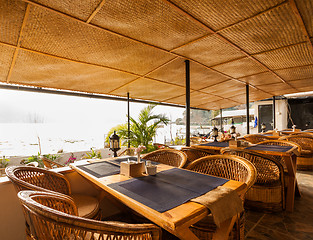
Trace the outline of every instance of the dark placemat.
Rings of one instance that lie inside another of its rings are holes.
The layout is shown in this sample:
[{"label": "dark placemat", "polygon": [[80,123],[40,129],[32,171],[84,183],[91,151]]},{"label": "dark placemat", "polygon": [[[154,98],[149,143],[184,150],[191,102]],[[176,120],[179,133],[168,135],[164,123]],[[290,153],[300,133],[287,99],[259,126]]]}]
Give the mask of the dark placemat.
[{"label": "dark placemat", "polygon": [[228,180],[188,171],[176,168],[172,169],[166,170],[154,176],[148,176],[140,178],[134,178],[122,182],[110,184],[108,186],[137,201],[159,212],[164,212],[180,205],[192,199],[212,190],[218,186],[222,185],[230,180]]},{"label": "dark placemat", "polygon": [[[131,161],[136,161],[137,163],[137,157],[132,157],[133,156],[129,157],[126,157],[118,158],[111,160],[107,160],[110,162],[114,164],[120,165],[122,163],[120,162],[127,161],[128,161],[128,159]],[[154,165],[156,165],[160,164],[160,163],[152,161],[150,162]],[[148,160],[142,159],[141,160],[141,161],[145,162]]]},{"label": "dark placemat", "polygon": [[120,172],[120,168],[119,166],[106,161],[102,162],[100,162],[83,165],[77,166],[79,168],[98,178],[111,175],[119,174]]},{"label": "dark placemat", "polygon": [[200,146],[205,146],[220,147],[229,147],[229,142],[209,142],[211,143],[200,144]]},{"label": "dark placemat", "polygon": [[253,146],[245,148],[249,150],[265,151],[269,151],[282,152],[286,152],[293,148],[292,146],[284,146],[268,145],[263,145],[262,144]]}]

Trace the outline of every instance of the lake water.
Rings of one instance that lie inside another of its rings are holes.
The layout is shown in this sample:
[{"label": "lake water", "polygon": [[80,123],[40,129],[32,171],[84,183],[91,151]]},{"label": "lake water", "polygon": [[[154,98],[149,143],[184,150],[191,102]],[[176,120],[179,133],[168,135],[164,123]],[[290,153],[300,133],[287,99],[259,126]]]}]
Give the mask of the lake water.
[{"label": "lake water", "polygon": [[[0,156],[23,156],[36,155],[39,151],[39,141],[40,139],[41,153],[44,154],[54,154],[61,150],[65,152],[85,151],[90,150],[90,148],[98,149],[104,147],[104,140],[111,126],[105,126],[97,124],[89,124],[91,125],[74,123],[0,123]],[[185,133],[184,126],[172,124],[159,129],[158,130],[154,142],[163,143],[165,139],[170,140],[172,137],[174,140],[177,134],[181,135]]]}]

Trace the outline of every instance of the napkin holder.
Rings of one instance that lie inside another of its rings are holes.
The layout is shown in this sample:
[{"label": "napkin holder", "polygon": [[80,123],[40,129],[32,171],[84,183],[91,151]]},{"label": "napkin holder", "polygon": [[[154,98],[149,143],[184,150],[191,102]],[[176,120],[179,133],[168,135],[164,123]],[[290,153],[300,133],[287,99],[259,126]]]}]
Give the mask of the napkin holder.
[{"label": "napkin holder", "polygon": [[238,148],[236,147],[241,147],[241,142],[234,139],[231,139],[229,142],[229,147]]},{"label": "napkin holder", "polygon": [[143,172],[145,171],[144,166],[145,168],[144,162],[128,162],[124,161],[126,162],[121,162],[120,167],[120,174],[124,175],[128,177],[139,177],[143,176]]},{"label": "napkin holder", "polygon": [[276,137],[280,136],[280,133],[277,131],[275,131],[271,134]]}]

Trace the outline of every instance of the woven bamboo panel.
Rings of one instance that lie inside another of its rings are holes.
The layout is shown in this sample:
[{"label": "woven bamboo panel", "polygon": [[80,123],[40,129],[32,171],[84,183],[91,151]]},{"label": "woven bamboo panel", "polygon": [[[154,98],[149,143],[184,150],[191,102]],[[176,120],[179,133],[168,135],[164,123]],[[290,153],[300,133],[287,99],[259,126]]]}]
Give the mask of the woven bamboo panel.
[{"label": "woven bamboo panel", "polygon": [[309,91],[313,91],[313,77],[311,77],[311,78],[299,80],[293,81],[288,81],[288,83],[294,87],[295,87],[300,91],[304,91],[302,92]]},{"label": "woven bamboo panel", "polygon": [[216,36],[214,35],[209,35],[209,36],[197,41],[177,49],[174,52],[196,60],[208,66],[212,66],[218,64],[240,58],[245,56],[244,54]]},{"label": "woven bamboo panel", "polygon": [[[194,107],[201,105],[205,103],[221,100],[223,98],[216,96],[207,94],[197,91],[192,91],[190,95],[191,101],[191,105]],[[186,96],[184,93],[184,95],[174,98],[168,100],[166,101],[172,103],[176,104],[185,105],[186,103]]]},{"label": "woven bamboo panel", "polygon": [[2,82],[6,82],[6,80],[8,73],[9,69],[11,65],[12,60],[15,49],[16,48],[11,47],[7,47],[7,46],[0,45],[0,81]]},{"label": "woven bamboo panel", "polygon": [[260,65],[254,61],[248,58],[244,58],[223,64],[212,67],[216,70],[220,71],[229,75],[235,78],[238,78],[263,72],[267,71],[266,68]]},{"label": "woven bamboo panel", "polygon": [[309,0],[295,0],[297,7],[301,15],[303,21],[308,32],[310,37],[313,37],[313,2]]},{"label": "woven bamboo panel", "polygon": [[242,88],[240,87],[245,85],[241,84],[236,81],[232,80],[228,80],[221,82],[208,87],[200,90],[203,92],[208,93],[214,93],[219,92],[225,90],[229,90],[231,87],[232,86],[237,89],[238,89]]},{"label": "woven bamboo panel", "polygon": [[82,91],[98,93],[107,93],[121,85],[126,83],[136,78],[136,76],[100,67],[63,60],[58,59],[20,50],[11,77],[10,83],[17,83],[36,86],[70,90]]},{"label": "woven bamboo panel", "polygon": [[26,9],[26,5],[24,2],[17,0],[0,0],[0,41],[11,44],[16,45],[18,40],[19,35]]},{"label": "woven bamboo panel", "polygon": [[136,98],[156,101],[160,101],[185,94],[185,89],[182,87],[176,86],[169,84],[149,79],[145,78],[141,78],[137,80],[118,89],[112,92],[111,93],[115,95],[124,96],[126,96],[128,91],[131,95],[131,97]]},{"label": "woven bamboo panel", "polygon": [[213,29],[217,30],[235,23],[241,21],[278,4],[284,1],[282,0],[243,0],[239,1],[235,0],[221,0],[217,1],[203,0],[192,0],[186,1],[174,0],[170,0],[192,15]]},{"label": "woven bamboo panel", "polygon": [[148,72],[174,57],[170,54],[147,46],[109,33],[104,30],[98,29],[51,12],[37,7],[33,7],[30,14],[23,36],[22,46],[31,49],[67,58],[116,68],[141,74]]},{"label": "woven bamboo panel", "polygon": [[[197,63],[191,62],[190,65],[190,72],[191,76],[190,79],[191,89],[195,89],[197,90],[217,83],[223,81],[224,81],[228,78],[223,75],[211,70]],[[158,69],[147,76],[153,78],[180,85],[185,87],[185,64],[184,59],[180,58]]]},{"label": "woven bamboo panel", "polygon": [[228,98],[240,94],[238,93],[245,94],[245,84],[238,82],[239,81],[229,80],[231,81],[226,81],[222,83],[200,90],[207,93],[211,93],[217,95],[221,97],[226,97]]},{"label": "woven bamboo panel", "polygon": [[[308,78],[312,77],[313,69],[313,65],[308,65],[310,66],[305,66],[296,68],[284,69],[280,70],[276,70],[275,72],[284,79],[287,80],[296,80]],[[313,86],[313,83],[312,84]]]},{"label": "woven bamboo panel", "polygon": [[201,105],[197,106],[197,107],[206,109],[217,110],[239,105],[240,103],[226,99],[222,99],[222,100],[211,102],[205,103]]},{"label": "woven bamboo panel", "polygon": [[267,91],[271,93],[272,93],[273,96],[278,96],[280,95],[293,93],[297,92],[296,89],[295,89],[284,83],[275,83],[277,84],[261,85],[257,87],[261,89],[262,90]]},{"label": "woven bamboo panel", "polygon": [[106,0],[105,4],[92,20],[92,23],[102,27],[107,28],[139,40],[170,50],[183,44],[198,38],[208,33],[208,30],[203,28],[180,13],[161,0],[138,0],[134,1],[116,0]]},{"label": "woven bamboo panel", "polygon": [[308,43],[304,43],[302,44],[294,45],[292,46],[280,49],[274,50],[270,52],[263,53],[255,55],[255,57],[266,65],[271,69],[281,69],[306,65],[312,65],[313,63],[313,56],[312,52]]},{"label": "woven bamboo panel", "polygon": [[[269,94],[262,91],[253,89],[254,88],[250,88],[249,91],[249,102],[252,102],[264,99],[270,98],[274,95],[273,94]],[[242,94],[241,92],[241,94],[234,96],[231,97],[232,100],[245,104],[246,102],[246,94]]]},{"label": "woven bamboo panel", "polygon": [[281,80],[272,73],[270,72],[266,72],[262,73],[245,77],[239,79],[247,83],[251,84],[255,86],[261,85],[274,83],[278,83],[282,82]]},{"label": "woven bamboo panel", "polygon": [[289,5],[285,4],[248,20],[221,31],[219,33],[249,53],[252,54],[278,48],[305,41],[306,39],[302,31],[295,15]]},{"label": "woven bamboo panel", "polygon": [[64,0],[60,1],[52,0],[37,0],[33,1],[43,5],[61,12],[80,19],[86,21],[91,14],[95,10],[102,0],[86,0],[82,1]]}]

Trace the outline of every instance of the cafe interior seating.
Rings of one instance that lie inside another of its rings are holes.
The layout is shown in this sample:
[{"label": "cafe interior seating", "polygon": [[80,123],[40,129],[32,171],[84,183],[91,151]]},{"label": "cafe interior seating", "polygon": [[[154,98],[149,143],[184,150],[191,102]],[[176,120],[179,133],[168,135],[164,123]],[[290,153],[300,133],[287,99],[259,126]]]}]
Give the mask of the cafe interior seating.
[{"label": "cafe interior seating", "polygon": [[181,149],[187,156],[187,161],[184,167],[185,168],[192,162],[197,159],[203,157],[216,154],[214,150],[204,149],[202,149],[190,147],[185,147]]},{"label": "cafe interior seating", "polygon": [[185,153],[179,150],[173,149],[160,149],[155,151],[154,151],[147,154],[142,157],[143,159],[168,165],[180,168],[183,168],[187,161],[187,157]]},{"label": "cafe interior seating", "polygon": [[27,190],[44,191],[46,192],[63,194],[71,197],[75,203],[77,207],[79,216],[89,218],[99,218],[100,211],[99,204],[99,200],[95,197],[87,195],[81,194],[72,193],[69,181],[61,174],[41,168],[25,166],[12,166],[6,168],[6,174],[13,184],[18,192],[22,190]]},{"label": "cafe interior seating", "polygon": [[300,133],[298,134],[294,134],[282,137],[278,140],[282,140],[295,143],[301,146],[300,152],[300,156],[297,157],[297,169],[300,170],[313,170],[313,135],[305,133]]},{"label": "cafe interior seating", "polygon": [[256,144],[263,141],[270,140],[272,139],[268,137],[260,134],[249,134],[247,135],[246,135],[242,138],[245,140],[253,144]]},{"label": "cafe interior seating", "polygon": [[[238,181],[246,183],[247,187],[246,190],[250,189],[256,180],[256,169],[251,162],[241,157],[232,155],[213,155],[200,158],[192,162],[187,168],[188,169],[196,172]],[[195,224],[191,226],[191,229],[194,233],[197,236],[201,239],[212,239],[212,235],[216,230],[217,226],[215,225],[211,213],[209,215]],[[231,233],[230,238],[234,239],[243,240],[244,238],[245,215],[242,213],[238,217]],[[244,194],[240,197],[244,200]]]},{"label": "cafe interior seating", "polygon": [[222,150],[222,154],[231,155],[236,155],[244,158],[250,161],[256,167],[257,173],[256,181],[252,187],[247,191],[245,199],[245,207],[258,211],[275,212],[281,211],[285,209],[285,199],[284,170],[282,164],[275,159],[268,156],[251,151],[242,149],[234,148],[226,148]]},{"label": "cafe interior seating", "polygon": [[30,226],[31,235],[32,239],[41,240],[53,239],[57,240],[70,239],[99,240],[108,239],[123,239],[158,240],[161,236],[161,229],[155,225],[150,223],[146,224],[132,224],[114,221],[99,221],[78,216],[77,208],[72,199],[65,195],[62,195],[50,192],[26,191],[19,191],[18,197],[25,211],[26,219]]}]

